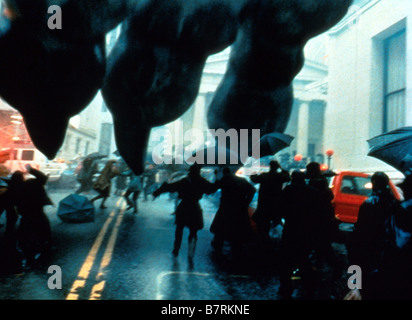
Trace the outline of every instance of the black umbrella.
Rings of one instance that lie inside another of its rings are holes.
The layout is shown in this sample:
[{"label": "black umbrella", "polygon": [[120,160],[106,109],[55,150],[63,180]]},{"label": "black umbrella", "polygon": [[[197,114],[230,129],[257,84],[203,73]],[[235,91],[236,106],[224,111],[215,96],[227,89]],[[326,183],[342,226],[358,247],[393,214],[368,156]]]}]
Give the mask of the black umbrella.
[{"label": "black umbrella", "polygon": [[329,169],[323,172],[322,173],[323,176],[326,177],[333,177],[337,175],[337,173],[332,170]]},{"label": "black umbrella", "polygon": [[94,152],[90,154],[85,157],[85,159],[89,158],[90,159],[97,160],[102,159],[107,157],[107,155],[101,155],[101,154],[97,152]]},{"label": "black umbrella", "polygon": [[403,127],[377,136],[368,140],[369,148],[368,156],[376,158],[392,166],[398,170],[404,173],[412,168],[412,127]]},{"label": "black umbrella", "polygon": [[200,165],[204,167],[224,167],[239,168],[243,166],[243,164],[241,161],[239,153],[227,148],[216,145],[216,146],[204,148],[195,152],[185,160],[190,165],[196,162]]},{"label": "black umbrella", "polygon": [[90,222],[94,221],[94,217],[95,209],[93,203],[86,197],[81,195],[75,194],[71,194],[60,201],[58,206],[57,215],[62,221],[67,222],[79,223],[84,222]]},{"label": "black umbrella", "polygon": [[[259,141],[260,147],[260,157],[266,157],[264,156],[274,155],[281,150],[287,147],[289,147],[294,138],[287,134],[276,132],[264,135]],[[253,147],[254,148],[258,147],[256,143]]]}]

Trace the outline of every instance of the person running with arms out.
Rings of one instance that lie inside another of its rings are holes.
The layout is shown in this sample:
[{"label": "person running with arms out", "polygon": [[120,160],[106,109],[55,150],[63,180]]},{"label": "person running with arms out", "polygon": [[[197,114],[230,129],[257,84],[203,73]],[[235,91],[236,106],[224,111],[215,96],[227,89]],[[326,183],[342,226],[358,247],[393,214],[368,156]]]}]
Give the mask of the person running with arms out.
[{"label": "person running with arms out", "polygon": [[156,198],[161,194],[167,192],[177,192],[181,201],[178,206],[175,213],[175,226],[176,224],[174,247],[172,252],[175,257],[178,256],[182,241],[183,231],[185,227],[189,228],[190,233],[188,239],[189,245],[188,260],[192,263],[196,247],[197,237],[197,232],[204,227],[203,214],[199,201],[203,196],[205,194],[210,194],[216,192],[216,189],[214,185],[202,177],[200,173],[201,167],[197,164],[195,164],[190,167],[188,176],[176,182],[170,184],[165,182],[161,187],[153,192],[153,196]]}]

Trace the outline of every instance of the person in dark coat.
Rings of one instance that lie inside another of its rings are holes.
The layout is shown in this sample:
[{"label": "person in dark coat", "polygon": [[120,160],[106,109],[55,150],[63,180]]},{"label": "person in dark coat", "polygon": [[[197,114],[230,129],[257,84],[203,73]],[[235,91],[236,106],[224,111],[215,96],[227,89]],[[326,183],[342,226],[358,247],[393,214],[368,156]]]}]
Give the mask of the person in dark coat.
[{"label": "person in dark coat", "polygon": [[5,234],[6,238],[11,240],[15,238],[16,224],[18,219],[18,215],[12,202],[8,183],[0,178],[0,217],[4,211],[6,214],[6,230]]},{"label": "person in dark coat", "polygon": [[174,247],[172,252],[175,257],[178,255],[181,245],[184,227],[188,227],[190,232],[188,240],[189,244],[189,250],[188,255],[189,261],[192,261],[195,251],[197,239],[197,231],[204,228],[203,214],[199,202],[203,195],[212,193],[216,191],[215,186],[200,175],[200,167],[197,163],[190,167],[188,176],[176,182],[170,184],[166,182],[162,184],[163,185],[152,193],[155,198],[161,194],[167,192],[177,192],[181,201],[178,206],[175,213],[175,226],[176,224]]},{"label": "person in dark coat", "polygon": [[0,216],[4,211],[6,215],[6,227],[4,240],[1,244],[0,251],[0,273],[5,273],[5,274],[21,272],[21,255],[17,248],[17,234],[16,229],[18,218],[18,214],[13,202],[11,193],[7,178],[3,181],[0,177]]},{"label": "person in dark coat", "polygon": [[74,192],[77,194],[79,194],[83,192],[87,192],[92,190],[93,186],[93,178],[94,174],[98,173],[97,165],[92,158],[85,158],[82,163],[82,167],[79,172],[77,177],[77,181],[81,184],[79,188]]},{"label": "person in dark coat", "polygon": [[150,194],[157,186],[156,185],[156,176],[157,170],[151,166],[148,166],[145,170],[142,175],[143,183],[143,201],[147,201]]},{"label": "person in dark coat", "polygon": [[329,186],[327,179],[322,174],[319,163],[315,162],[312,162],[306,165],[306,179],[308,179],[308,184],[317,190],[318,196],[317,206],[314,217],[311,223],[311,227],[313,228],[312,246],[316,254],[318,265],[319,266],[321,262],[327,262],[332,267],[335,277],[340,277],[342,270],[342,263],[335,252],[332,247],[332,241],[337,228],[336,218],[334,216],[334,211],[332,205],[332,201],[334,197],[333,193]]},{"label": "person in dark coat", "polygon": [[111,190],[111,184],[112,186],[111,180],[119,173],[117,169],[114,165],[117,162],[114,160],[109,160],[106,164],[96,182],[94,182],[93,187],[99,194],[95,197],[90,200],[93,202],[97,200],[103,198],[100,207],[102,209],[106,208],[105,203],[108,198],[109,198]]},{"label": "person in dark coat", "polygon": [[248,207],[256,191],[256,189],[245,179],[237,176],[232,173],[228,167],[223,169],[223,178],[215,182],[216,190],[220,189],[222,191],[219,208],[211,225],[210,230],[214,235],[212,245],[214,249],[220,252],[225,241],[231,242],[233,253],[238,254],[242,244],[250,239],[252,232],[249,215]]},{"label": "person in dark coat", "polygon": [[280,287],[279,292],[283,298],[289,298],[292,293],[292,282],[291,278],[293,271],[299,270],[302,277],[302,282],[306,290],[306,294],[310,294],[313,289],[313,283],[312,266],[309,257],[311,251],[310,240],[313,236],[313,231],[311,227],[311,223],[317,206],[318,196],[317,190],[306,184],[305,175],[302,171],[295,170],[291,175],[291,184],[285,187],[282,193],[282,216],[285,221],[282,233],[280,254],[281,258],[280,269]]},{"label": "person in dark coat", "polygon": [[260,184],[257,209],[253,216],[253,220],[256,222],[257,230],[263,244],[266,245],[270,243],[269,231],[270,229],[272,220],[276,225],[280,223],[280,214],[279,205],[280,197],[284,184],[290,180],[289,173],[281,168],[278,162],[274,160],[270,162],[270,171],[259,175],[252,175],[250,178],[253,183]]},{"label": "person in dark coat", "polygon": [[[127,202],[128,206],[126,210],[133,208],[133,213],[137,213],[138,211],[138,198],[141,191],[142,187],[141,177],[135,174],[134,174],[132,170],[129,170],[124,173],[120,175],[127,176],[125,177],[129,176],[129,183],[128,183],[126,191],[123,196]],[[132,194],[132,200],[128,197]]]},{"label": "person in dark coat", "polygon": [[348,300],[408,300],[412,299],[412,217],[412,177],[408,176],[400,186],[404,194],[404,200],[401,204],[394,196],[390,189],[388,176],[382,172],[376,172],[371,178],[373,189],[373,193],[360,207],[357,221],[352,235],[349,259],[350,264],[360,266],[362,271],[362,288],[353,290],[344,298]]},{"label": "person in dark coat", "polygon": [[11,178],[10,185],[10,193],[12,201],[18,213],[21,217],[19,226],[17,232],[18,245],[22,251],[28,265],[34,262],[35,258],[38,254],[45,254],[50,247],[51,243],[51,229],[49,220],[44,211],[44,206],[53,204],[47,194],[44,187],[48,179],[46,175],[40,171],[33,168],[27,164],[28,173],[34,176],[35,178],[24,179],[24,172],[18,171],[14,172]]}]

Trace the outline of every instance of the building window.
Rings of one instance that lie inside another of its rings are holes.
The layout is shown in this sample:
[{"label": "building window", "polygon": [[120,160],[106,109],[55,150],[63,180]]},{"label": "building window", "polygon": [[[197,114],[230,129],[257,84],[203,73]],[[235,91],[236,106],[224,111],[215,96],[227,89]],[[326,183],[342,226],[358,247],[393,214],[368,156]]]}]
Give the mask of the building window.
[{"label": "building window", "polygon": [[104,101],[102,104],[102,107],[101,112],[104,113],[108,112],[108,109],[106,104],[105,103]]},{"label": "building window", "polygon": [[315,156],[316,145],[313,143],[309,143],[308,146],[308,155],[310,158],[314,158]]},{"label": "building window", "polygon": [[84,154],[85,156],[89,154],[89,151],[90,141],[86,141],[85,145]]},{"label": "building window", "polygon": [[405,120],[406,108],[405,104],[406,88],[406,43],[405,30],[402,31],[393,35],[385,40],[384,45],[384,104],[383,127],[384,132],[390,131],[405,125]]},{"label": "building window", "polygon": [[78,154],[80,150],[81,138],[77,138],[76,141],[75,149],[75,153]]},{"label": "building window", "polygon": [[66,138],[66,140],[64,148],[66,151],[69,150],[70,145],[71,141],[71,136],[69,133]]},{"label": "building window", "polygon": [[110,154],[111,146],[111,142],[113,127],[113,125],[109,123],[103,123],[101,127],[100,139],[99,146],[99,153],[103,155],[108,155]]},{"label": "building window", "polygon": [[34,159],[34,151],[32,150],[23,150],[22,153],[21,160],[24,161],[33,161]]}]

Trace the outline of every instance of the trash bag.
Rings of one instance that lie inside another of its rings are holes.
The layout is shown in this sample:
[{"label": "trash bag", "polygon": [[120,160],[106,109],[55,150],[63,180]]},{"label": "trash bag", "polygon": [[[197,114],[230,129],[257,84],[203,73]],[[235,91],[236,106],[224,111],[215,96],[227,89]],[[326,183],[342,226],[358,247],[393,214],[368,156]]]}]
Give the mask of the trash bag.
[{"label": "trash bag", "polygon": [[94,222],[94,217],[95,209],[93,203],[86,197],[81,195],[75,194],[71,194],[59,202],[57,213],[57,216],[64,222],[77,223]]}]

